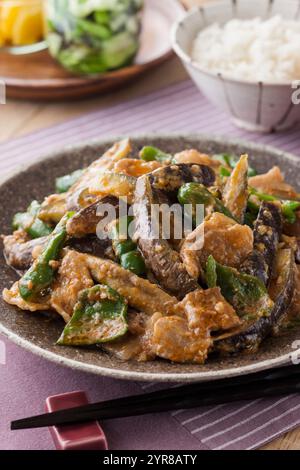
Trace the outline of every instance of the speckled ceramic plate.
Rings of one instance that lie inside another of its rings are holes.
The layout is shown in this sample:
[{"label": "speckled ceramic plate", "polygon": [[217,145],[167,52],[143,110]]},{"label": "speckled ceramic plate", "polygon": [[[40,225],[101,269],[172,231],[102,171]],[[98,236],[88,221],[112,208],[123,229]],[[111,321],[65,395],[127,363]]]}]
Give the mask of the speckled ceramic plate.
[{"label": "speckled ceramic plate", "polygon": [[[266,340],[257,353],[252,355],[239,355],[224,359],[211,359],[204,365],[190,365],[172,364],[166,361],[158,360],[149,363],[123,362],[95,348],[72,348],[57,346],[55,343],[63,327],[63,322],[59,317],[54,319],[43,315],[22,312],[0,299],[0,331],[21,346],[51,361],[76,369],[96,374],[135,380],[164,381],[204,381],[254,372],[288,363],[294,350],[293,343],[300,338],[300,327],[286,332],[280,336]],[[101,154],[113,140],[109,141],[98,141],[72,148],[68,148],[42,159],[4,181],[0,187],[0,220],[2,233],[10,233],[12,216],[15,212],[25,209],[32,199],[40,199],[53,191],[55,177],[85,166]],[[237,154],[249,152],[251,164],[260,172],[267,171],[272,165],[278,165],[284,172],[288,181],[300,190],[299,183],[300,159],[272,148],[254,145],[246,142],[229,141],[224,138],[214,138],[207,136],[167,136],[138,136],[134,140],[136,148],[149,144],[153,144],[171,153],[190,147],[196,147],[207,153],[233,152]],[[0,266],[0,289],[10,286],[16,280],[16,275],[6,264],[1,255]]]}]

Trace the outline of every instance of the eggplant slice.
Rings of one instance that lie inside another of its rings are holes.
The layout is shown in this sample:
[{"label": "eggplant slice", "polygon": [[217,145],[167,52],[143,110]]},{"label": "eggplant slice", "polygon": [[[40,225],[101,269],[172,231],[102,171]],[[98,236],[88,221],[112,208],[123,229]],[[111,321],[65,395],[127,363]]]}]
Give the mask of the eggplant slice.
[{"label": "eggplant slice", "polygon": [[295,260],[297,264],[300,264],[300,238],[297,238],[297,248],[295,254]]},{"label": "eggplant slice", "polygon": [[277,259],[277,264],[285,267],[277,275],[277,292],[274,301],[274,306],[269,316],[262,316],[257,320],[249,324],[244,325],[244,327],[235,332],[231,332],[231,335],[223,336],[215,340],[214,347],[215,350],[222,353],[237,353],[244,350],[251,352],[256,351],[262,341],[278,329],[278,326],[284,317],[292,301],[293,297],[295,280],[294,259],[294,251],[290,249],[278,250]]},{"label": "eggplant slice", "polygon": [[23,241],[19,240],[15,235],[11,235],[3,237],[4,250],[4,254],[7,264],[13,268],[18,271],[24,271],[28,269],[33,262],[33,251],[39,247],[43,247],[46,243],[47,237],[39,238],[27,241]]},{"label": "eggplant slice", "polygon": [[163,236],[160,218],[158,214],[151,210],[154,204],[159,204],[159,198],[157,191],[153,191],[151,184],[151,179],[148,175],[139,178],[136,186],[134,210],[136,229],[135,234],[135,238],[142,253],[146,263],[162,287],[164,289],[178,298],[181,299],[189,292],[199,288],[197,282],[189,275],[185,266],[182,262],[179,253],[172,249],[167,239]]},{"label": "eggplant slice", "polygon": [[212,168],[205,165],[190,163],[192,164],[172,164],[158,169],[152,172],[149,176],[149,180],[152,188],[168,192],[175,192],[185,183],[193,182],[202,184],[206,186],[212,186],[215,181],[215,173]]},{"label": "eggplant slice", "polygon": [[263,283],[267,286],[271,277],[273,266],[282,232],[282,221],[281,208],[277,203],[269,202],[263,202],[253,229],[254,240],[253,251],[245,261],[241,267],[241,271],[259,278]]},{"label": "eggplant slice", "polygon": [[[6,236],[3,241],[4,245],[4,254],[7,264],[19,273],[22,273],[30,268],[33,262],[33,256],[34,250],[38,250],[39,248],[43,248],[48,238],[44,237],[20,243],[13,239],[13,236]],[[108,238],[102,240],[95,235],[88,235],[81,238],[70,238],[67,242],[67,246],[79,252],[93,255],[97,257],[106,258],[115,261],[116,259],[112,246],[112,241]]]},{"label": "eggplant slice", "polygon": [[82,238],[72,238],[68,240],[67,245],[71,248],[81,253],[89,254],[97,257],[109,259],[116,262],[116,257],[112,245],[112,240],[109,238],[104,239],[100,239],[95,235],[90,234]]},{"label": "eggplant slice", "polygon": [[96,233],[97,226],[100,221],[105,217],[105,213],[100,213],[101,205],[108,204],[115,208],[116,212],[116,217],[118,217],[119,211],[119,201],[117,197],[111,196],[107,196],[100,199],[88,206],[82,209],[77,213],[68,221],[67,226],[67,232],[69,236],[78,238],[87,235]]}]

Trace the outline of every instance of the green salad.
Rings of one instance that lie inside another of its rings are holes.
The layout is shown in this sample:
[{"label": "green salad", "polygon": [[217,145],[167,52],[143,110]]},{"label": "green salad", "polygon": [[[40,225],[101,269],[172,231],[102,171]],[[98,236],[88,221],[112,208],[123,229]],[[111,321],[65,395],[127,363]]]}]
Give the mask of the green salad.
[{"label": "green salad", "polygon": [[67,69],[76,73],[91,75],[104,72],[122,67],[131,63],[138,51],[141,26],[141,13],[143,5],[143,0],[48,0],[47,5],[48,44],[50,53],[56,59]]}]

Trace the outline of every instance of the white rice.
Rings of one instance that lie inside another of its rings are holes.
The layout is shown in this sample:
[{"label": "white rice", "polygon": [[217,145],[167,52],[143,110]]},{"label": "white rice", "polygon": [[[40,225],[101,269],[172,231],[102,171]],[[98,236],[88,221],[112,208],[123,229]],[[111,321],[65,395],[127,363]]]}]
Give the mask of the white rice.
[{"label": "white rice", "polygon": [[221,26],[216,23],[202,30],[195,39],[192,50],[192,59],[204,69],[216,73],[220,72],[229,77],[241,80],[276,82],[291,81],[300,79],[300,22],[285,20],[280,16],[275,16],[265,21],[259,18],[251,20],[242,20],[234,19]]}]

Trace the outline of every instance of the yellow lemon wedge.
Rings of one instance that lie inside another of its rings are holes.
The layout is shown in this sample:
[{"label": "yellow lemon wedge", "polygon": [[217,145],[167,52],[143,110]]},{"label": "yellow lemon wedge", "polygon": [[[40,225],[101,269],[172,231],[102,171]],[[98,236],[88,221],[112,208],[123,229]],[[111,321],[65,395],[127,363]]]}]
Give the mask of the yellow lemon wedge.
[{"label": "yellow lemon wedge", "polygon": [[23,7],[22,5],[15,5],[11,4],[11,5],[7,3],[2,5],[0,15],[0,23],[1,35],[5,41],[10,41],[12,36],[12,33],[15,22]]},{"label": "yellow lemon wedge", "polygon": [[42,0],[14,0],[10,2],[0,2],[0,46],[7,43],[17,46],[20,46],[34,43],[42,39],[44,31],[44,24]]},{"label": "yellow lemon wedge", "polygon": [[41,9],[37,6],[23,8],[17,16],[13,26],[12,35],[12,44],[21,46],[28,44],[32,44],[40,40],[43,36],[43,17]]}]

